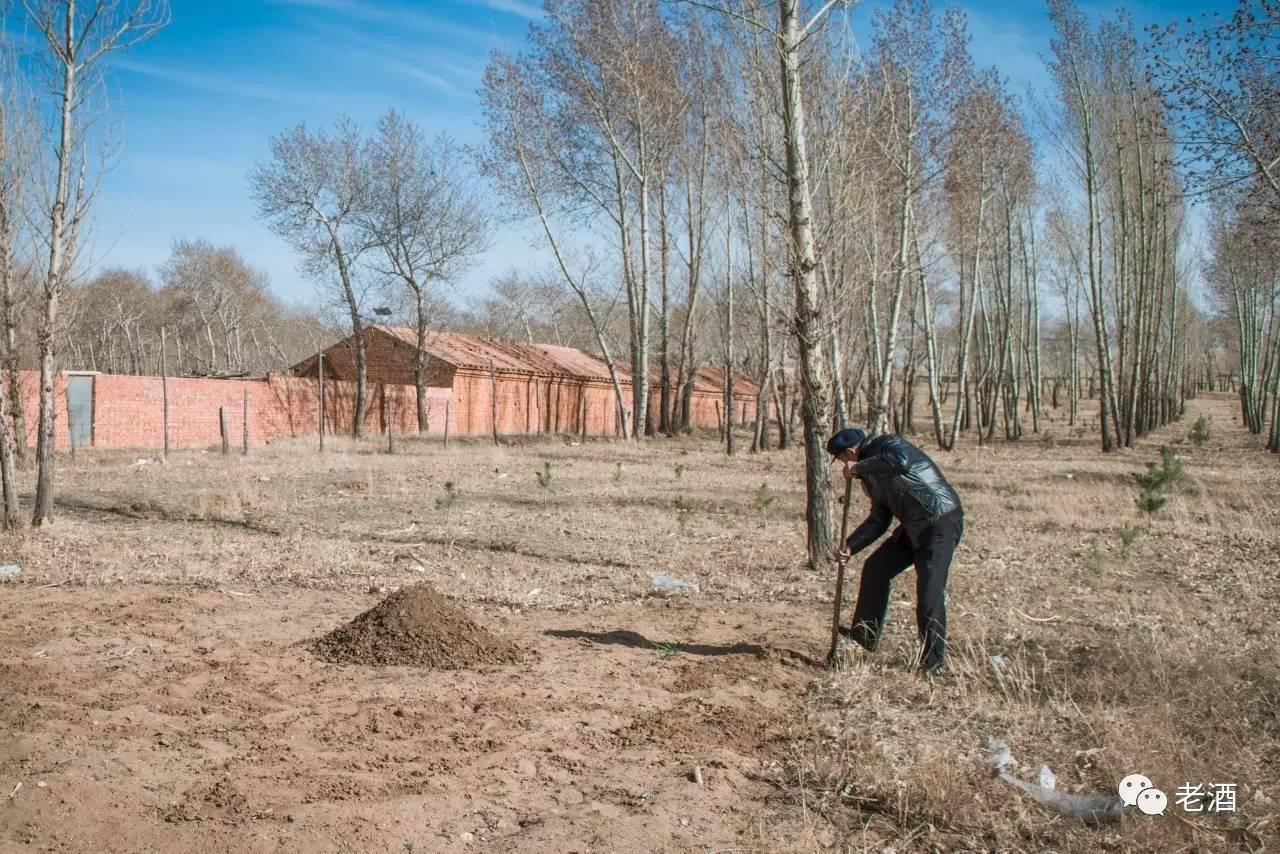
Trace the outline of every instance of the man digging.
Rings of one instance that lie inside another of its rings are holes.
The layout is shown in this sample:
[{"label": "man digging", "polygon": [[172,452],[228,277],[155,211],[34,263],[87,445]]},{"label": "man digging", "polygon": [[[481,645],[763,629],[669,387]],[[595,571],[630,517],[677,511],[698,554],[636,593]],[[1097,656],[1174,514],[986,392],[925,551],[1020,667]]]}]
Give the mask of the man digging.
[{"label": "man digging", "polygon": [[881,538],[895,518],[899,527],[869,556],[864,565],[851,628],[839,627],[839,634],[874,652],[880,642],[887,614],[892,579],[914,564],[917,572],[917,623],[922,645],[919,667],[926,676],[936,673],[944,663],[946,639],[945,589],[950,563],[963,534],[964,520],[960,498],[928,455],[898,435],[884,434],[868,439],[863,430],[849,427],[831,436],[826,449],[834,458],[843,462],[845,479],[858,478],[871,503],[870,514],[849,536],[836,558],[842,570],[850,558]]}]

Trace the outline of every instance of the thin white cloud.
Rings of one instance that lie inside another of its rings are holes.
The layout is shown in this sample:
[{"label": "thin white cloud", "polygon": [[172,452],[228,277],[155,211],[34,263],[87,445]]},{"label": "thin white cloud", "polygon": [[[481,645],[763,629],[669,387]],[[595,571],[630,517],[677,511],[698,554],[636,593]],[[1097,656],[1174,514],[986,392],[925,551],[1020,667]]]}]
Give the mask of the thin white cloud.
[{"label": "thin white cloud", "polygon": [[287,103],[314,102],[314,98],[302,94],[295,88],[267,85],[224,78],[178,68],[156,65],[125,57],[116,57],[111,61],[114,68],[198,90],[231,96]]},{"label": "thin white cloud", "polygon": [[507,13],[521,17],[527,20],[534,21],[542,20],[545,16],[540,5],[529,0],[465,0],[468,4],[482,6],[497,11]]},{"label": "thin white cloud", "polygon": [[471,61],[467,55],[441,48],[361,33],[322,23],[315,23],[310,26],[307,36],[331,47],[340,47],[344,54],[372,67],[377,66],[453,97],[469,98],[483,74],[484,66]]},{"label": "thin white cloud", "polygon": [[[352,0],[270,0],[274,4],[331,13],[370,23],[387,24],[402,30],[407,29],[444,38],[462,38],[474,41],[486,42],[492,40],[492,34],[484,29],[441,18],[410,6],[379,2],[356,2]],[[493,0],[493,2],[506,2],[522,5],[521,0]]]},{"label": "thin white cloud", "polygon": [[467,97],[468,93],[454,85],[444,78],[434,74],[414,63],[399,59],[391,58],[383,58],[382,65],[386,69],[450,96],[459,97]]}]

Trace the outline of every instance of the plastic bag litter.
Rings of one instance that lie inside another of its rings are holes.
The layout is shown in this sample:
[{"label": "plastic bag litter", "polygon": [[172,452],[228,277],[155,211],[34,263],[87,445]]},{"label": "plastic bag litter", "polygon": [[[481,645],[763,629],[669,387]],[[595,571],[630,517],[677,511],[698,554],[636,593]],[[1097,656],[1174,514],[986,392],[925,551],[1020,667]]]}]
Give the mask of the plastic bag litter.
[{"label": "plastic bag litter", "polygon": [[1056,785],[1056,776],[1047,765],[1041,764],[1038,773],[1038,782],[1041,787],[1047,790],[1054,790]]},{"label": "plastic bag litter", "polygon": [[15,578],[21,574],[21,568],[15,564],[8,564],[6,565],[0,565],[0,578]]},{"label": "plastic bag litter", "polygon": [[1037,783],[1030,783],[1013,776],[1004,769],[1014,760],[1010,748],[1004,741],[988,735],[987,742],[993,753],[984,761],[995,768],[996,774],[1000,779],[1023,792],[1042,805],[1062,815],[1097,824],[1119,820],[1125,806],[1118,796],[1109,796],[1065,793],[1056,790],[1056,777],[1047,765],[1040,765]]},{"label": "plastic bag litter", "polygon": [[660,573],[649,571],[648,576],[655,589],[664,592],[673,592],[686,591],[697,592],[699,589],[697,584],[676,578]]}]

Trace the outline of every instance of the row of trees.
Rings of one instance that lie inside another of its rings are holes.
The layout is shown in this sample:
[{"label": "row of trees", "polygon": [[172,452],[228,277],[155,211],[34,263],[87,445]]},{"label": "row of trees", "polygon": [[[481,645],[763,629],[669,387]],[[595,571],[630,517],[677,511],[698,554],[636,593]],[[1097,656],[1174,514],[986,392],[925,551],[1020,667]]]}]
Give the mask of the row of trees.
[{"label": "row of trees", "polygon": [[1211,223],[1205,281],[1218,314],[1228,321],[1228,339],[1236,356],[1243,423],[1255,434],[1266,434],[1269,450],[1280,453],[1280,271],[1280,4],[1273,0],[1243,0],[1231,16],[1208,15],[1152,29],[1149,62],[1153,78],[1175,122],[1185,175],[1191,192],[1209,202]]},{"label": "row of trees", "polygon": [[[1039,431],[1046,406],[1065,407],[1069,423],[1090,419],[1103,450],[1121,447],[1174,418],[1207,375],[1223,334],[1237,358],[1243,418],[1277,450],[1280,332],[1276,318],[1277,82],[1275,0],[1244,0],[1237,15],[1138,33],[1123,14],[1092,25],[1071,0],[1050,0],[1052,89],[1028,100],[974,59],[963,13],[905,0],[876,9],[866,50],[857,50],[843,2],[756,0],[657,3],[652,0],[548,0],[521,54],[493,54],[480,93],[486,144],[474,156],[390,110],[369,134],[345,118],[326,130],[300,125],[278,134],[249,179],[261,218],[296,249],[308,274],[357,340],[357,382],[366,383],[363,327],[377,319],[404,318],[418,330],[417,386],[423,388],[427,332],[444,326],[594,349],[613,369],[621,422],[632,437],[687,428],[694,376],[708,362],[751,375],[762,393],[751,449],[799,440],[806,450],[810,558],[823,559],[831,541],[823,442],[831,429],[856,418],[875,430],[917,430],[917,388],[924,389],[926,431],[939,449]],[[315,350],[321,321],[273,301],[262,277],[230,249],[180,242],[154,288],[140,274],[114,270],[80,286],[59,320],[57,303],[76,267],[77,237],[92,200],[92,171],[76,112],[91,102],[78,87],[101,56],[153,31],[165,15],[153,2],[49,0],[23,9],[47,35],[59,110],[33,111],[11,90],[0,140],[0,253],[10,374],[23,357],[21,312],[42,329],[30,347],[49,383],[40,408],[43,441],[55,353],[81,366],[107,370],[155,370],[160,327],[173,338],[163,355],[184,373],[257,372]],[[497,213],[533,224],[554,262],[547,270],[512,269],[466,309],[450,307],[440,288],[486,249]],[[1187,213],[1201,197],[1213,204],[1209,263],[1189,252]],[[1201,273],[1226,330],[1204,314],[1190,292]],[[656,412],[645,394],[621,395],[622,363],[643,390],[654,373]],[[43,133],[58,163],[35,164]],[[484,204],[481,177],[498,193],[500,204]],[[13,422],[0,398],[0,430]]]},{"label": "row of trees", "polygon": [[[962,12],[936,12],[925,0],[899,0],[874,11],[869,49],[858,52],[839,1],[806,7],[797,0],[657,4],[646,0],[549,0],[521,55],[493,54],[481,95],[488,141],[482,166],[511,208],[535,220],[556,259],[561,287],[581,303],[607,360],[614,342],[599,307],[618,294],[627,318],[625,358],[637,378],[658,366],[659,413],[650,419],[641,393],[626,412],[633,434],[681,427],[681,383],[709,358],[751,372],[778,414],[778,439],[784,443],[798,413],[806,451],[811,557],[825,556],[830,539],[822,442],[830,429],[856,416],[874,430],[914,428],[916,387],[925,384],[933,442],[951,449],[966,432],[982,442],[1038,430],[1047,397],[1077,423],[1085,401],[1096,398],[1099,446],[1111,451],[1178,417],[1200,381],[1214,330],[1190,294],[1201,264],[1188,250],[1188,192],[1219,193],[1224,175],[1232,186],[1274,191],[1276,91],[1274,6],[1247,1],[1233,20],[1139,35],[1124,14],[1092,25],[1072,0],[1050,0],[1052,90],[1029,102],[1014,96],[1005,80],[974,62]],[[1264,283],[1222,306],[1236,315],[1246,420],[1261,428],[1276,379],[1275,265],[1263,249],[1237,237],[1226,257],[1253,265],[1246,271],[1214,267],[1216,279]],[[1248,108],[1221,116],[1228,100]],[[753,447],[766,437],[761,417]]]},{"label": "row of trees", "polygon": [[169,259],[160,269],[158,286],[145,272],[116,268],[105,270],[69,292],[65,314],[59,330],[61,362],[66,367],[110,373],[157,374],[164,370],[180,375],[197,376],[260,375],[293,365],[329,342],[331,331],[316,313],[283,305],[270,291],[265,274],[249,265],[234,248],[214,246],[204,240],[176,241]]}]

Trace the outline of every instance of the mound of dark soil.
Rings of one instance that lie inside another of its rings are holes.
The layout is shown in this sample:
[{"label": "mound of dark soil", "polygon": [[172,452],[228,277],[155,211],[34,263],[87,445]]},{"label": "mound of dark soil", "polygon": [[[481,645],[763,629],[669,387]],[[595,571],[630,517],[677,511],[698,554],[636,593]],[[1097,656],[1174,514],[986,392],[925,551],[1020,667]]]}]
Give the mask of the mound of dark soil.
[{"label": "mound of dark soil", "polygon": [[441,669],[456,669],[482,664],[510,663],[521,659],[520,650],[509,642],[495,637],[472,621],[464,611],[441,596],[426,583],[400,589],[369,610],[315,642],[312,647],[318,656],[331,662],[367,665],[409,665]]}]

